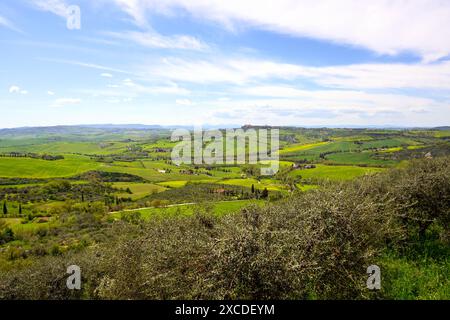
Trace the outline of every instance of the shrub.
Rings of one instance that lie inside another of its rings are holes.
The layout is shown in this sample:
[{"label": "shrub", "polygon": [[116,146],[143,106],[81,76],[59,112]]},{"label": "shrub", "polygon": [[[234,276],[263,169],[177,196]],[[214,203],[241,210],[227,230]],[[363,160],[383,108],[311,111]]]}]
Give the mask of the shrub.
[{"label": "shrub", "polygon": [[[43,299],[95,298],[106,299],[303,299],[307,298],[326,299],[347,299],[370,298],[365,287],[367,266],[377,263],[386,247],[395,248],[419,235],[431,225],[442,235],[448,234],[450,181],[446,158],[414,162],[406,169],[361,178],[353,182],[337,184],[327,183],[318,190],[295,194],[284,201],[260,207],[252,206],[243,209],[241,213],[218,218],[207,213],[207,208],[197,207],[198,213],[192,216],[164,217],[156,216],[147,222],[133,224],[136,215],[125,215],[125,221],[114,222],[102,235],[108,242],[73,254],[67,252],[60,256],[40,258],[30,267],[19,270],[11,270],[0,276],[0,298]],[[82,268],[83,289],[80,293],[65,289],[65,268],[71,264],[77,264]],[[88,213],[94,217],[97,211],[85,206],[74,206],[77,214]]]},{"label": "shrub", "polygon": [[415,160],[404,170],[398,170],[392,182],[391,192],[394,194],[397,214],[402,218],[406,227],[412,229],[413,235],[416,234],[423,239],[427,230],[433,223],[437,223],[445,228],[441,236],[448,239],[450,223],[450,168],[448,164],[448,158],[439,158],[419,161]]}]

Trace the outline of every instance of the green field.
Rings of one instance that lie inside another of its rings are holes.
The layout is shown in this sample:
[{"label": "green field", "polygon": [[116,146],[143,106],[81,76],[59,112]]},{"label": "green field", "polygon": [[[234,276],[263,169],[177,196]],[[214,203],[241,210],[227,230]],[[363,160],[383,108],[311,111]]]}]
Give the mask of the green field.
[{"label": "green field", "polygon": [[35,219],[38,221],[23,223],[22,224],[23,220],[19,218],[0,218],[0,221],[4,221],[9,227],[11,227],[14,232],[18,234],[28,233],[32,233],[37,231],[41,229],[48,229],[50,225],[51,222],[47,221],[44,222],[44,220],[40,221],[40,219]]},{"label": "green field", "polygon": [[288,147],[286,147],[281,150],[280,149],[280,154],[284,154],[293,153],[300,151],[303,151],[313,149],[319,146],[327,145],[329,143],[327,142],[317,142],[319,143],[314,143],[299,145],[292,145]]},{"label": "green field", "polygon": [[0,177],[36,178],[47,178],[68,177],[76,175],[90,170],[94,170],[100,168],[100,164],[91,160],[87,157],[74,155],[66,155],[64,159],[51,161],[38,159],[24,158],[20,158],[0,157]]},{"label": "green field", "polygon": [[159,185],[164,187],[173,188],[179,188],[184,186],[189,182],[185,180],[181,180],[183,181],[169,181],[156,183]]},{"label": "green field", "polygon": [[266,188],[269,190],[276,191],[280,191],[285,189],[285,187],[280,184],[279,181],[272,179],[263,179],[259,180],[248,178],[246,179],[228,179],[217,181],[218,184],[230,185],[243,186],[241,187],[251,188],[252,184],[256,189],[262,189]]},{"label": "green field", "polygon": [[326,165],[317,165],[317,167],[312,169],[295,170],[291,174],[296,176],[300,176],[304,179],[318,179],[341,180],[350,180],[363,175],[367,174],[371,174],[383,171],[384,170],[380,168],[368,167],[346,166],[338,165],[334,166]]},{"label": "green field", "polygon": [[92,142],[68,142],[62,141],[60,142],[55,142],[39,144],[28,144],[16,146],[0,147],[0,152],[32,152],[37,153],[60,154],[75,154],[104,155],[123,152],[126,148],[127,144],[122,142],[112,142],[108,141],[96,143]]},{"label": "green field", "polygon": [[337,164],[358,165],[381,166],[383,167],[388,166],[392,166],[398,163],[393,160],[387,160],[379,159],[375,158],[373,152],[357,152],[341,153],[337,153],[326,156],[326,158],[330,163]]},{"label": "green field", "polygon": [[[227,201],[215,203],[194,204],[180,205],[168,207],[139,209],[133,210],[127,212],[140,212],[142,219],[148,219],[152,217],[171,216],[182,216],[191,215],[198,211],[211,211],[210,213],[217,215],[221,215],[238,211],[242,208],[249,205],[255,204],[259,205],[263,205],[265,201],[259,200],[237,200],[235,201]],[[124,212],[111,213],[111,217],[116,218],[120,218]]]},{"label": "green field", "polygon": [[166,188],[162,186],[154,184],[146,183],[137,183],[121,182],[117,182],[112,185],[114,188],[126,190],[128,187],[132,193],[122,192],[117,195],[123,197],[129,197],[134,200],[144,197],[148,195],[166,190]]},{"label": "green field", "polygon": [[[421,183],[440,183],[448,190],[444,180],[436,178],[446,174],[447,160],[440,158],[450,155],[450,143],[447,132],[435,130],[341,129],[320,128],[314,129],[287,127],[280,128],[279,172],[263,176],[261,168],[270,166],[270,160],[261,159],[257,164],[220,163],[216,164],[173,164],[171,157],[170,129],[141,130],[68,128],[19,129],[13,133],[0,131],[0,297],[5,287],[25,298],[38,290],[16,290],[17,280],[5,284],[6,275],[13,271],[20,284],[27,283],[30,274],[42,263],[52,263],[37,279],[36,286],[41,286],[40,278],[62,261],[69,265],[74,257],[80,256],[95,268],[83,268],[97,272],[95,251],[102,254],[102,262],[111,259],[111,266],[101,272],[121,266],[120,274],[129,275],[129,257],[138,261],[140,270],[149,270],[149,279],[154,284],[169,273],[183,278],[195,279],[199,273],[202,281],[207,281],[212,274],[205,276],[203,262],[210,254],[220,252],[208,265],[216,265],[216,259],[230,271],[225,278],[232,278],[237,269],[245,283],[259,283],[261,276],[284,296],[288,285],[282,277],[292,275],[291,270],[305,259],[315,269],[319,261],[328,260],[331,273],[338,262],[348,266],[354,257],[353,251],[362,249],[361,242],[374,236],[374,244],[382,246],[368,262],[380,264],[384,273],[384,291],[375,297],[410,299],[448,298],[445,277],[449,260],[436,260],[436,252],[441,251],[443,225],[437,225],[427,235],[430,244],[412,238],[410,243],[425,245],[420,256],[413,252],[408,257],[393,247],[386,247],[378,237],[379,232],[387,232],[388,226],[366,229],[385,218],[373,204],[373,196],[406,202],[405,209],[412,206],[404,192],[422,202]],[[92,287],[104,292],[115,290],[113,283],[92,274],[85,279],[96,279]],[[424,165],[419,169],[431,179],[416,178],[410,168],[417,160]],[[278,283],[272,283],[273,271],[280,267],[284,270]],[[351,279],[359,279],[366,269],[356,266]],[[441,189],[428,187],[423,189],[435,199]],[[321,200],[333,199],[337,215],[328,215],[330,201]],[[309,293],[301,296],[316,298],[315,288],[323,283],[316,282]],[[398,175],[406,173],[405,180],[386,174],[393,167]],[[48,275],[44,283],[55,283],[61,276]],[[358,212],[354,204],[361,202],[366,211]],[[323,255],[321,250],[331,243],[334,247]],[[149,243],[144,255],[140,252],[142,243]],[[412,185],[413,193],[397,183]],[[158,289],[163,295],[168,285],[164,283]],[[318,260],[307,260],[316,251]],[[338,292],[352,282],[347,279]],[[363,299],[370,297],[370,293],[356,296]],[[46,294],[48,286],[39,290],[40,294]],[[366,176],[355,184],[350,180]],[[249,285],[241,282],[237,291]],[[107,275],[116,281],[116,272]],[[247,291],[242,297],[250,297],[254,294]],[[133,275],[123,285],[128,288]],[[241,298],[241,292],[235,291],[234,297]],[[220,276],[223,269],[216,269],[215,274]],[[248,145],[239,147],[241,151],[248,150]],[[168,293],[167,297],[176,298],[177,294]],[[192,290],[192,296],[198,296],[199,291]],[[266,292],[266,288],[258,287],[259,292]],[[394,208],[385,214],[396,214]],[[193,259],[191,253],[202,253]],[[179,281],[169,288],[178,288]],[[85,296],[98,298],[96,293]],[[335,196],[342,191],[345,197]],[[156,294],[153,288],[146,293]],[[404,195],[396,199],[396,192]],[[395,245],[404,245],[403,239]],[[440,256],[448,257],[447,251]]]}]

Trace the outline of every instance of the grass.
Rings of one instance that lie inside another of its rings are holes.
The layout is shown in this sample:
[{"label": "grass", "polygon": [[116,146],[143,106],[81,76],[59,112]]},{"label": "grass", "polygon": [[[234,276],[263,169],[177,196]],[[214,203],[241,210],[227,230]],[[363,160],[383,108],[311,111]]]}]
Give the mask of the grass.
[{"label": "grass", "polygon": [[[12,229],[14,233],[29,232],[34,232],[40,229],[48,228],[50,223],[51,222],[44,222],[40,223],[36,222],[30,222],[22,224],[23,219],[21,218],[0,218],[1,220],[5,221],[8,226]],[[39,220],[39,218],[36,219]]]},{"label": "grass", "polygon": [[391,299],[411,300],[409,299],[431,300],[450,299],[450,247],[439,241],[438,238],[430,239],[430,234],[428,234],[428,239],[422,242],[418,242],[401,254],[391,250],[387,250],[380,259],[379,264],[382,271],[382,290],[386,298]]},{"label": "grass", "polygon": [[257,189],[263,190],[262,189],[266,188],[270,191],[280,191],[285,189],[277,180],[271,179],[262,179],[259,181],[255,179],[251,178],[246,178],[248,179],[228,179],[222,180],[215,182],[218,184],[231,185],[240,186],[248,188],[251,188],[252,184]]},{"label": "grass", "polygon": [[408,259],[396,256],[385,256],[381,264],[384,271],[384,277],[387,287],[385,290],[388,298],[406,300],[418,299],[421,300],[437,300],[450,298],[450,281],[448,275],[450,271],[450,260],[444,264],[440,264],[430,260],[420,261],[412,261]]},{"label": "grass", "polygon": [[[392,148],[388,148],[380,151],[380,152],[385,153],[392,153],[397,152],[403,150],[403,147],[390,147]],[[412,147],[414,146],[409,146]],[[408,148],[409,150],[409,147]]]},{"label": "grass", "polygon": [[0,149],[1,152],[8,152],[12,151],[21,152],[31,152],[38,153],[57,154],[75,153],[84,154],[91,154],[104,155],[116,153],[120,153],[126,150],[127,143],[121,142],[105,142],[101,143],[89,142],[76,142],[59,141],[55,142],[51,142],[38,144],[21,145],[6,147]]},{"label": "grass", "polygon": [[411,145],[413,146],[408,146],[407,149],[409,150],[413,150],[420,149],[426,147],[423,145]]},{"label": "grass", "polygon": [[416,145],[419,143],[418,142],[412,139],[404,137],[397,137],[399,138],[394,138],[375,140],[371,141],[363,142],[362,148],[364,149],[373,148],[391,148],[398,147],[406,145]]},{"label": "grass", "polygon": [[329,144],[329,142],[317,142],[319,143],[314,143],[298,145],[292,145],[288,147],[281,150],[280,151],[279,153],[281,154],[294,153],[299,151],[303,151],[312,149],[316,147],[324,145]]},{"label": "grass", "polygon": [[157,183],[157,185],[158,185],[169,188],[179,188],[184,187],[187,183],[189,181],[185,180],[180,180],[182,181],[169,181]]},{"label": "grass", "polygon": [[300,176],[304,179],[318,179],[341,180],[350,180],[362,175],[376,173],[384,170],[380,168],[367,167],[349,166],[335,166],[323,165],[317,164],[316,168],[310,169],[296,170],[291,173],[292,175]]},{"label": "grass", "polygon": [[286,159],[306,159],[310,161],[317,161],[321,160],[320,155],[326,154],[326,158],[332,160],[336,163],[349,164],[366,164],[370,165],[383,164],[388,164],[382,160],[372,158],[367,150],[384,148],[383,152],[394,152],[402,150],[403,147],[419,145],[418,141],[405,137],[396,137],[384,139],[376,139],[364,137],[359,138],[355,137],[343,137],[333,141],[314,143],[302,145],[290,145],[279,152]]},{"label": "grass", "polygon": [[15,188],[20,189],[28,187],[32,187],[42,185],[45,183],[31,183],[29,184],[20,184],[4,185],[0,185],[0,189],[5,188]]},{"label": "grass", "polygon": [[32,178],[47,178],[68,177],[80,174],[86,171],[98,169],[101,165],[87,157],[75,155],[66,155],[64,159],[51,161],[38,159],[26,158],[20,158],[0,157],[0,177]]},{"label": "grass", "polygon": [[129,197],[133,200],[139,199],[151,194],[164,191],[167,189],[162,186],[154,184],[146,183],[139,183],[121,182],[117,182],[113,183],[113,187],[118,189],[122,189],[126,190],[128,188],[131,190],[132,194],[125,192],[119,193],[118,196],[123,197]]},{"label": "grass", "polygon": [[[179,173],[177,168],[177,172],[175,170],[170,173],[161,173],[155,168],[146,168],[126,167],[114,165],[105,165],[101,167],[101,171],[111,172],[126,173],[135,175],[143,178],[146,180],[153,182],[178,181],[183,180],[208,180],[210,176],[204,175],[191,175]],[[161,170],[165,167],[160,167]]]},{"label": "grass", "polygon": [[373,140],[373,137],[372,137],[368,135],[355,135],[353,136],[334,137],[331,137],[332,140],[337,141],[346,141],[350,142],[361,141],[368,141]]},{"label": "grass", "polygon": [[[145,221],[153,217],[163,216],[165,217],[170,216],[191,215],[198,211],[206,211],[211,210],[211,213],[218,215],[222,215],[238,211],[242,208],[251,204],[256,204],[261,205],[265,202],[261,200],[237,200],[233,201],[226,201],[213,203],[199,204],[201,205],[195,204],[181,205],[169,207],[157,208],[150,208],[137,210],[133,210],[136,212],[140,212],[141,216]],[[120,218],[124,212],[119,212],[115,213],[111,213],[111,217],[116,218]]]},{"label": "grass", "polygon": [[327,155],[326,158],[331,163],[337,164],[358,165],[384,166],[392,166],[396,164],[396,161],[390,160],[377,159],[373,157],[373,153],[369,152],[352,152],[348,153],[338,153]]},{"label": "grass", "polygon": [[357,150],[361,147],[352,141],[340,141],[338,142],[331,142],[319,145],[316,146],[310,149],[305,152],[307,154],[313,154],[318,155],[322,153],[331,152],[350,152],[352,151]]},{"label": "grass", "polygon": [[434,137],[441,138],[445,137],[449,137],[450,135],[450,130],[443,130],[435,132]]}]

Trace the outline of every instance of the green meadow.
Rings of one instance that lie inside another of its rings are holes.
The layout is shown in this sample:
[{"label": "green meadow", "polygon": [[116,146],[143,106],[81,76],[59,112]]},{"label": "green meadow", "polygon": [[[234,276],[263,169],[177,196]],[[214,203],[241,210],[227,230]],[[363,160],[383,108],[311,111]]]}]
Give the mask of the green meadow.
[{"label": "green meadow", "polygon": [[[413,210],[427,198],[414,199],[423,192],[437,200],[434,190],[446,190],[445,179],[436,178],[445,175],[450,148],[447,131],[429,130],[330,129],[280,128],[279,171],[263,176],[261,169],[276,164],[268,160],[257,163],[175,164],[170,157],[175,143],[170,140],[171,131],[167,129],[137,130],[119,129],[111,130],[70,128],[24,129],[24,133],[0,133],[0,296],[14,292],[25,298],[32,292],[41,294],[47,290],[33,291],[19,287],[27,281],[16,282],[43,265],[45,270],[54,270],[55,263],[76,257],[91,265],[82,270],[94,270],[87,276],[92,282],[84,288],[97,288],[94,292],[83,291],[83,298],[108,298],[114,282],[97,276],[123,265],[127,289],[134,278],[129,276],[129,262],[138,254],[145,259],[139,270],[156,270],[147,278],[158,282],[157,277],[174,277],[176,283],[199,278],[207,282],[211,274],[205,275],[202,261],[216,255],[207,265],[223,268],[213,274],[218,275],[229,269],[226,279],[231,278],[237,272],[244,280],[250,275],[262,276],[274,288],[288,287],[294,282],[292,261],[306,262],[305,266],[327,265],[327,274],[335,271],[335,261],[351,269],[351,279],[358,279],[361,267],[352,265],[355,255],[362,261],[368,257],[382,266],[386,283],[380,297],[398,299],[416,299],[449,298],[444,275],[448,268],[443,237],[445,226],[439,222],[426,232],[427,241],[416,235],[408,242],[418,248],[406,256],[377,238],[380,232],[388,233],[390,225],[379,225],[385,216],[374,210],[372,195],[360,194],[359,184],[385,183],[373,189],[374,194],[382,192],[380,199],[398,193],[403,196],[393,200],[415,202],[390,207],[395,201],[386,202],[386,215],[400,216],[395,210],[406,208]],[[169,297],[192,297],[199,293],[188,289],[178,292],[178,286],[169,281],[159,287],[158,292],[170,291]],[[308,271],[308,292],[302,293],[309,298],[320,297],[321,282],[314,282],[315,273]],[[105,271],[97,261],[97,252],[114,267]],[[352,287],[345,297],[369,298]],[[384,244],[375,251],[360,244],[371,238],[370,244]],[[251,297],[253,293],[241,294],[237,286],[231,286],[235,292],[230,297]],[[354,285],[348,281],[333,292],[337,295]],[[404,179],[394,180],[390,173],[393,169],[405,175]],[[260,282],[253,278],[238,287],[244,288]],[[273,282],[274,270],[280,270],[280,282]],[[367,209],[355,214],[355,202]],[[248,143],[234,150],[248,153]],[[142,253],[142,243],[148,243],[150,251]],[[421,229],[412,223],[406,233]],[[117,282],[117,273],[112,273],[107,275]],[[49,286],[56,282],[50,273]],[[406,245],[403,239],[395,245]],[[195,274],[185,275],[193,269]],[[383,190],[392,187],[394,191]]]},{"label": "green meadow", "polygon": [[140,217],[147,220],[155,217],[178,216],[188,216],[193,214],[196,212],[203,212],[221,216],[219,215],[227,214],[239,211],[242,208],[251,205],[263,205],[265,201],[257,200],[237,200],[233,201],[226,201],[214,203],[188,204],[182,204],[174,206],[157,208],[134,209],[130,211],[115,212],[110,215],[110,218],[119,219],[130,212],[139,213]]},{"label": "green meadow", "polygon": [[317,168],[309,169],[304,169],[300,170],[298,169],[292,172],[293,175],[302,177],[302,179],[317,179],[321,180],[325,179],[334,180],[350,180],[362,175],[371,174],[384,171],[383,169],[374,167],[361,167],[355,166],[333,165],[320,165],[320,164],[315,167]]},{"label": "green meadow", "polygon": [[[118,196],[123,197],[129,197],[134,200],[144,197],[150,194],[166,191],[165,187],[159,185],[148,183],[141,183],[119,182],[115,182],[112,186],[117,189],[124,191],[120,193],[119,192]],[[129,190],[129,192],[126,191]]]},{"label": "green meadow", "polygon": [[90,170],[95,170],[101,167],[101,164],[93,161],[88,157],[75,155],[65,155],[64,159],[51,161],[38,159],[24,158],[18,158],[0,157],[0,177],[17,178],[48,178],[69,177],[77,175]]}]

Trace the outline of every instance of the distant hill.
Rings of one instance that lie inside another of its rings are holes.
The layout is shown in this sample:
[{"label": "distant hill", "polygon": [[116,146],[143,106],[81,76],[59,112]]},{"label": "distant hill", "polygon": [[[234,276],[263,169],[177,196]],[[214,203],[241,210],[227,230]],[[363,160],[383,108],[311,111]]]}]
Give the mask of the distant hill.
[{"label": "distant hill", "polygon": [[122,134],[127,132],[149,130],[160,130],[165,129],[161,126],[153,125],[127,124],[123,125],[109,124],[101,124],[95,125],[85,125],[63,126],[30,127],[22,127],[16,128],[0,129],[0,137],[21,136],[36,136],[59,135],[81,135],[104,134],[113,134],[120,133]]},{"label": "distant hill", "polygon": [[[170,126],[135,124],[87,124],[85,125],[64,125],[54,126],[32,127],[24,127],[0,129],[0,138],[23,136],[75,135],[110,134],[121,134],[133,132],[171,130],[181,128],[192,130],[194,126],[190,126],[174,125]],[[287,128],[324,128],[336,129],[340,128],[357,129],[380,129],[401,130],[412,129],[443,130],[450,130],[450,126],[428,127],[414,127],[382,126],[358,126],[354,125],[328,126],[261,126],[248,124],[241,127],[244,128]],[[242,126],[235,124],[221,125],[214,125],[206,124],[201,127],[204,129],[215,129],[238,128]]]},{"label": "distant hill", "polygon": [[[81,135],[104,134],[123,134],[133,132],[151,131],[170,130],[181,128],[192,130],[195,126],[170,125],[166,126],[158,125],[130,124],[88,124],[84,125],[63,125],[53,126],[31,127],[26,127],[8,128],[0,129],[0,138],[10,137],[25,136],[70,135]],[[211,125],[207,124],[202,126],[203,129],[208,129],[215,128],[213,129],[226,128],[237,128],[241,126],[237,125]]]}]

